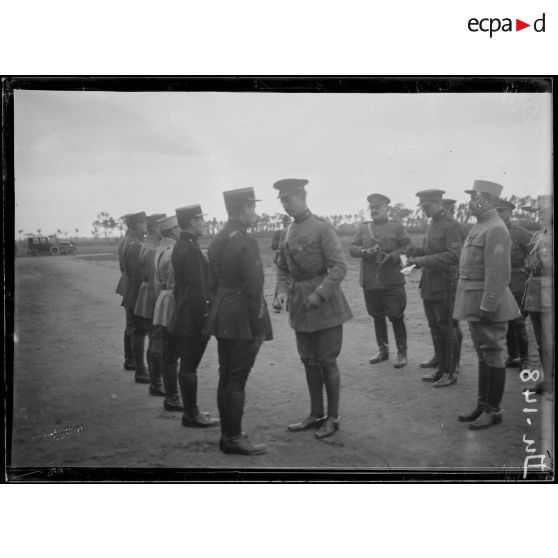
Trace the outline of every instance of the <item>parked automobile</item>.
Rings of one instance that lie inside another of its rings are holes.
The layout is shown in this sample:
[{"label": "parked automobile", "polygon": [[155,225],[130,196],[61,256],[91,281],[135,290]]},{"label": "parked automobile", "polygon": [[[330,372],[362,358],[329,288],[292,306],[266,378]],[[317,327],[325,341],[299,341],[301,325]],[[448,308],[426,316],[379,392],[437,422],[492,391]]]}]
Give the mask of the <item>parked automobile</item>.
[{"label": "parked automobile", "polygon": [[56,236],[37,236],[28,238],[28,247],[27,254],[31,256],[46,255],[50,254],[51,255],[70,255],[76,252],[77,248],[75,244],[70,241],[58,239]]}]

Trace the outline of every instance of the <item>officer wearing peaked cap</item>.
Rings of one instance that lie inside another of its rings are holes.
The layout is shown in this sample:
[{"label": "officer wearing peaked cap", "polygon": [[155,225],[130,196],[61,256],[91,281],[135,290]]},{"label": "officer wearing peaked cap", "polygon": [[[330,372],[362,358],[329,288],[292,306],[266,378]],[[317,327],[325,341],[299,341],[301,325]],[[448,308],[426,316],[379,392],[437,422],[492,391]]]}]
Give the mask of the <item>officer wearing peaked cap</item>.
[{"label": "officer wearing peaked cap", "polygon": [[218,339],[219,381],[217,393],[217,401],[221,422],[220,450],[224,452],[245,455],[255,455],[265,453],[266,445],[254,443],[242,433],[242,420],[245,398],[245,385],[263,341],[272,339],[271,324],[263,292],[264,272],[257,241],[247,233],[247,229],[254,226],[258,219],[255,209],[256,197],[252,188],[242,188],[224,192],[225,204],[229,218],[224,228],[218,233],[208,248],[213,298],[207,331]]},{"label": "officer wearing peaked cap", "polygon": [[397,350],[397,359],[393,367],[400,368],[407,364],[407,335],[404,317],[406,305],[405,279],[401,271],[401,262],[400,255],[405,253],[411,241],[401,222],[388,221],[388,205],[391,199],[381,194],[372,194],[367,197],[372,221],[361,224],[349,248],[350,255],[361,260],[360,283],[363,290],[367,311],[374,321],[375,334],[378,347],[377,353],[368,360],[373,364],[389,359],[388,333],[386,315],[392,323]]},{"label": "officer wearing peaked cap", "polygon": [[137,336],[143,331],[143,337],[148,336],[146,356],[150,380],[149,393],[155,396],[165,396],[162,388],[160,359],[156,351],[160,344],[157,336],[160,332],[153,327],[153,315],[156,299],[154,285],[154,261],[156,250],[159,244],[160,236],[158,221],[166,217],[166,214],[152,214],[147,217],[147,225],[148,233],[142,244],[139,257],[141,281],[133,313],[136,318]]},{"label": "officer wearing peaked cap", "polygon": [[122,304],[125,308],[127,313],[127,321],[130,325],[131,345],[135,366],[135,383],[150,383],[150,378],[145,366],[144,357],[145,328],[143,320],[133,315],[142,280],[142,275],[140,261],[140,254],[144,237],[147,233],[147,216],[144,211],[128,215],[127,219],[128,227],[132,231],[127,242],[123,243],[122,254],[126,283]]},{"label": "officer wearing peaked cap", "polygon": [[200,412],[197,399],[198,387],[197,369],[204,354],[209,338],[204,329],[209,311],[211,300],[209,270],[209,263],[199,247],[199,239],[203,234],[205,225],[201,205],[192,205],[176,209],[176,215],[181,234],[173,249],[171,259],[175,284],[174,289],[175,309],[167,329],[173,336],[175,347],[180,357],[178,377],[183,403],[182,425],[186,427],[203,428],[219,425],[219,419],[211,418],[208,413]]},{"label": "officer wearing peaked cap", "polygon": [[[342,346],[342,324],[352,318],[352,313],[339,285],[346,275],[347,265],[341,245],[334,228],[328,223],[312,214],[306,204],[305,179],[283,179],[273,185],[286,212],[295,221],[289,225],[279,252],[277,267],[277,297],[281,306],[288,308],[290,325],[295,331],[298,352],[304,365],[310,397],[310,413],[308,417],[288,427],[289,431],[299,431],[311,428],[319,428],[315,434],[318,439],[330,436],[339,428],[340,373],[336,361]],[[327,395],[328,409],[325,417],[323,397],[324,386]]]},{"label": "officer wearing peaked cap", "polygon": [[[500,199],[497,205],[497,212],[506,225],[511,238],[511,273],[510,288],[520,308],[521,308],[528,275],[526,260],[531,249],[530,245],[531,233],[511,223],[511,218],[515,205],[509,201]],[[525,322],[527,314],[524,310],[521,310],[521,316],[509,322],[506,339],[508,354],[506,361],[506,366],[517,368],[526,366],[528,361],[528,337]]]},{"label": "officer wearing peaked cap", "polygon": [[498,215],[496,209],[502,186],[489,181],[475,180],[472,189],[466,191],[471,197],[468,206],[470,213],[478,219],[466,238],[459,262],[459,277],[454,308],[454,319],[468,321],[478,360],[479,377],[477,406],[470,414],[458,416],[461,422],[472,422],[468,427],[476,431],[502,422],[502,410],[500,406],[505,387],[505,366],[504,345],[509,321],[520,316],[519,307],[509,287],[511,275],[511,242],[509,233],[505,224]]},{"label": "officer wearing peaked cap", "polygon": [[541,230],[537,231],[531,240],[528,261],[529,276],[526,289],[524,307],[529,313],[535,334],[544,375],[544,379],[537,384],[536,388],[537,394],[552,390],[554,375],[554,364],[553,360],[554,338],[553,276],[553,210],[552,195],[539,195],[536,208],[541,226]]},{"label": "officer wearing peaked cap", "polygon": [[438,366],[437,371],[430,375],[423,376],[423,381],[434,382],[434,387],[447,387],[457,382],[456,365],[456,357],[458,340],[452,315],[457,275],[457,266],[462,246],[461,231],[458,223],[447,215],[443,207],[442,198],[444,191],[432,189],[418,192],[419,204],[431,222],[422,248],[412,246],[408,248],[409,264],[414,264],[422,268],[422,275],[419,285],[425,311],[432,337]]},{"label": "officer wearing peaked cap", "polygon": [[160,366],[162,371],[165,395],[163,406],[165,410],[173,412],[183,411],[183,403],[179,393],[178,382],[178,361],[179,355],[174,343],[172,336],[168,330],[168,326],[174,314],[175,308],[174,285],[175,287],[174,274],[171,260],[174,246],[181,233],[176,214],[158,221],[161,239],[155,255],[154,278],[154,287],[157,298],[154,310],[153,325],[159,330],[161,339],[160,346]]},{"label": "officer wearing peaked cap", "polygon": [[[128,221],[130,214],[126,214],[119,218],[125,225],[127,229],[125,234],[119,243],[117,251],[118,251],[119,266],[121,274],[116,290],[116,293],[123,296],[127,287],[127,277],[124,268],[124,251],[133,234],[133,229]],[[124,334],[124,369],[129,370],[135,370],[135,364],[132,352],[132,339],[131,334],[132,330],[131,315],[126,311],[126,324]]]}]

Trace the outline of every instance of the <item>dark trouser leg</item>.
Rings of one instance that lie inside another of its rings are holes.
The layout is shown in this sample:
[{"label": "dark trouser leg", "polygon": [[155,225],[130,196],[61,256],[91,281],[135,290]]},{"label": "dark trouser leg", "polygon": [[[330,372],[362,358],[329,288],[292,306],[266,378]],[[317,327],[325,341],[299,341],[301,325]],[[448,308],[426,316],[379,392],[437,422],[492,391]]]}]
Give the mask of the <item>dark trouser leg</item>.
[{"label": "dark trouser leg", "polygon": [[147,333],[147,325],[144,319],[133,314],[133,326],[132,349],[136,366],[135,379],[137,383],[150,383],[150,378],[148,373],[147,373],[144,359],[145,349],[145,340]]},{"label": "dark trouser leg", "polygon": [[462,344],[463,336],[458,320],[452,320],[454,325],[456,346],[455,347],[455,373],[457,374],[459,370],[460,363],[461,349]]},{"label": "dark trouser leg", "polygon": [[399,318],[390,318],[392,324],[397,348],[400,353],[406,354],[407,350],[407,335],[405,323],[403,317]]},{"label": "dark trouser leg", "polygon": [[124,366],[127,370],[131,370],[135,369],[135,365],[132,346],[133,330],[132,312],[128,309],[124,308],[125,312],[126,323],[126,327],[124,333],[124,351],[125,361]]},{"label": "dark trouser leg", "polygon": [[209,338],[206,336],[181,336],[179,343],[180,364],[179,373],[179,381],[184,407],[184,415],[194,419],[199,413],[197,402],[197,369],[205,351]]},{"label": "dark trouser leg", "polygon": [[328,402],[328,411],[327,416],[333,419],[337,419],[339,414],[340,385],[340,374],[337,362],[337,358],[341,351],[343,336],[343,330],[342,325],[319,331],[314,333],[316,357],[322,369]]},{"label": "dark trouser leg", "polygon": [[500,405],[503,395],[505,383],[505,342],[508,324],[504,322],[493,322],[489,324],[483,324],[479,322],[470,322],[470,327],[473,340],[480,361],[485,361],[487,368],[487,392],[482,415],[468,427],[474,430],[484,429],[501,422],[502,413]]},{"label": "dark trouser leg", "polygon": [[384,303],[386,313],[392,324],[397,350],[397,359],[394,368],[401,368],[407,364],[407,334],[404,319],[404,313],[406,306],[406,294],[404,286],[400,286],[391,288],[387,290]]},{"label": "dark trouser leg", "polygon": [[225,426],[223,432],[226,438],[235,438],[240,436],[242,432],[242,420],[245,401],[245,387],[249,373],[254,363],[262,341],[225,339],[219,339],[220,384],[222,375],[226,377],[226,385],[219,386],[223,392],[221,404],[224,408]]},{"label": "dark trouser leg", "polygon": [[529,354],[528,343],[528,337],[526,327],[526,314],[522,314],[521,318],[517,319],[516,329],[517,333],[517,342],[519,357],[521,360],[522,364],[527,362]]},{"label": "dark trouser leg", "polygon": [[435,382],[439,380],[445,371],[445,353],[444,338],[439,326],[438,311],[439,301],[423,300],[423,305],[425,313],[430,330],[434,345],[438,362],[437,368],[433,373],[422,376],[422,380],[428,382]]},{"label": "dark trouser leg", "polygon": [[514,359],[518,358],[518,349],[517,330],[514,326],[514,319],[508,323],[508,330],[506,336],[506,341],[507,351],[509,359]]},{"label": "dark trouser leg", "polygon": [[365,302],[368,314],[373,318],[374,322],[375,335],[378,349],[378,351],[387,354],[389,350],[388,341],[388,334],[385,310],[384,305],[384,300],[387,289],[375,289],[371,290],[364,290],[364,294]]},{"label": "dark trouser leg", "polygon": [[316,333],[302,332],[295,332],[298,353],[304,365],[310,400],[310,417],[316,418],[320,418],[324,416],[324,403],[323,399],[324,383],[323,372],[316,355]]},{"label": "dark trouser leg", "polygon": [[163,328],[162,334],[163,336],[163,351],[161,356],[163,377],[165,392],[165,409],[172,411],[182,411],[183,407],[178,388],[178,358],[177,341],[167,328]]},{"label": "dark trouser leg", "polygon": [[530,316],[537,344],[538,353],[542,362],[542,352],[541,348],[542,342],[542,312],[529,312],[529,316]]},{"label": "dark trouser leg", "polygon": [[155,326],[153,326],[152,319],[145,319],[148,333],[148,341],[146,355],[150,379],[150,393],[153,395],[164,395],[162,388],[162,374],[161,359],[159,358],[159,354],[154,351],[154,344]]}]

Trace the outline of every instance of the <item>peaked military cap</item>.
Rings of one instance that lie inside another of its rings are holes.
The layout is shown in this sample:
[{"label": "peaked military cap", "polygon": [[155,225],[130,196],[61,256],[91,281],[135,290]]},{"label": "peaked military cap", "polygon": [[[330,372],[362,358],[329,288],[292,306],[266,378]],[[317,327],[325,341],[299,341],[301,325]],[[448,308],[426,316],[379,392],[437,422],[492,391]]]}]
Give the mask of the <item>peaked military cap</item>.
[{"label": "peaked military cap", "polygon": [[512,212],[515,208],[515,205],[511,202],[506,200],[500,199],[497,203],[496,209],[505,210],[512,210]]},{"label": "peaked military cap", "polygon": [[156,222],[160,230],[163,231],[169,230],[177,226],[178,226],[178,221],[176,215],[172,215],[172,216],[160,219]]},{"label": "peaked military cap", "polygon": [[159,220],[166,218],[166,213],[161,213],[163,214],[152,214],[148,216],[147,215],[147,220],[148,228],[152,228],[156,225]]},{"label": "peaked military cap", "polygon": [[259,201],[261,200],[256,199],[254,190],[251,186],[247,188],[243,188],[226,191],[223,192],[224,199],[227,210],[234,209],[246,204]]},{"label": "peaked military cap", "polygon": [[176,216],[178,225],[182,228],[190,227],[190,220],[203,216],[203,213],[200,204],[196,204],[194,205],[186,206],[178,208],[175,211]]},{"label": "peaked military cap", "polygon": [[139,223],[139,222],[147,220],[147,216],[145,212],[143,211],[140,212],[128,214],[124,217],[126,217],[126,223],[128,227],[132,227]]},{"label": "peaked military cap", "polygon": [[442,198],[442,203],[444,207],[448,207],[456,204],[457,203],[455,199],[447,198]]},{"label": "peaked military cap", "polygon": [[419,205],[425,203],[442,203],[442,197],[445,191],[436,189],[428,189],[426,190],[420,191],[416,193],[416,196],[419,197]]},{"label": "peaked military cap", "polygon": [[373,193],[375,194],[370,194],[367,198],[369,205],[386,205],[390,203],[392,201],[386,196],[381,194]]},{"label": "peaked military cap", "polygon": [[469,194],[478,192],[479,193],[483,193],[491,195],[499,199],[501,193],[503,189],[503,186],[497,183],[489,181],[483,180],[475,180],[473,184],[473,190],[465,190],[465,192]]},{"label": "peaked military cap", "polygon": [[273,187],[279,191],[278,197],[286,196],[292,194],[305,191],[305,186],[309,181],[306,179],[289,178],[291,179],[283,179],[278,181],[273,184]]}]

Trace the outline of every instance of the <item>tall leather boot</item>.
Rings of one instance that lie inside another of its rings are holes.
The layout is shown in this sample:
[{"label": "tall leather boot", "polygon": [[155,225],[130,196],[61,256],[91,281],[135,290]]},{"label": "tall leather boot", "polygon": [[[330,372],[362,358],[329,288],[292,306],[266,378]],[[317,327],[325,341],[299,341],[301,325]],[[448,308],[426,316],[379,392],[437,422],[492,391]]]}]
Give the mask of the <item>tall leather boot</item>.
[{"label": "tall leather boot", "polygon": [[529,357],[528,336],[526,331],[525,318],[521,318],[521,320],[518,324],[517,333],[517,340],[520,363],[520,367],[523,369],[527,366]]},{"label": "tall leather boot", "polygon": [[473,422],[468,426],[472,430],[478,430],[502,423],[502,410],[500,406],[503,397],[506,375],[506,368],[488,367],[488,386],[486,404],[483,413]]},{"label": "tall leather boot", "polygon": [[165,410],[172,412],[179,412],[184,410],[183,403],[178,390],[178,382],[177,363],[175,362],[171,363],[165,362],[164,357],[161,357],[165,395],[164,406]]},{"label": "tall leather boot", "polygon": [[318,440],[332,435],[339,427],[339,422],[338,418],[339,410],[340,384],[340,375],[338,367],[336,363],[329,363],[322,366],[326,391],[328,400],[328,413],[327,418],[316,433],[315,436]]},{"label": "tall leather boot", "polygon": [[424,375],[421,378],[422,381],[429,382],[438,382],[442,377],[445,371],[446,358],[445,357],[445,347],[444,340],[438,330],[432,331],[432,335],[435,340],[435,346],[437,351],[438,361],[438,365],[435,371],[430,374]]},{"label": "tall leather boot", "polygon": [[394,368],[403,368],[407,363],[407,333],[404,318],[395,318],[391,319],[397,348],[397,358],[394,364]]},{"label": "tall leather boot", "polygon": [[135,378],[135,382],[149,384],[150,382],[150,377],[146,369],[144,360],[145,344],[145,333],[141,334],[134,333],[132,339],[132,350],[136,366]]},{"label": "tall leather boot", "polygon": [[471,413],[457,416],[460,422],[473,422],[481,416],[487,404],[489,384],[489,369],[487,363],[483,361],[479,361],[478,366],[478,394],[477,405]]},{"label": "tall leather boot", "polygon": [[184,406],[184,413],[182,419],[182,425],[186,427],[206,428],[207,427],[216,426],[221,422],[217,419],[211,418],[208,413],[200,413],[197,403],[198,380],[196,371],[184,373],[181,371],[179,374],[179,380]]},{"label": "tall leather boot", "polygon": [[451,324],[447,331],[443,331],[440,337],[443,338],[443,347],[440,353],[441,357],[440,368],[443,372],[442,377],[434,383],[434,387],[439,388],[451,386],[457,382],[457,376],[455,364],[455,351],[457,343],[456,338],[456,333],[453,324]]},{"label": "tall leather boot", "polygon": [[377,353],[369,359],[369,363],[374,364],[388,359],[389,357],[388,335],[387,324],[385,316],[374,317],[374,325],[375,333],[378,349]]},{"label": "tall leather boot", "polygon": [[161,365],[160,355],[152,351],[148,348],[146,355],[150,379],[149,393],[154,396],[165,396],[165,392],[163,391]]},{"label": "tall leather boot", "polygon": [[431,330],[431,336],[434,350],[434,354],[432,358],[428,361],[421,362],[419,365],[420,368],[437,368],[439,364],[439,349],[437,346],[437,338]]},{"label": "tall leather boot", "polygon": [[290,425],[286,428],[292,432],[300,431],[318,427],[324,422],[324,403],[323,399],[324,381],[324,376],[325,372],[322,372],[322,367],[314,364],[310,365],[305,365],[305,371],[310,399],[310,412],[309,416],[299,422]]},{"label": "tall leather boot", "polygon": [[132,349],[132,345],[130,336],[126,330],[124,333],[124,354],[125,358],[124,363],[124,370],[135,370],[135,363],[133,358]]},{"label": "tall leather boot", "polygon": [[230,439],[236,439],[242,436],[242,420],[245,401],[245,389],[229,379],[226,391],[224,395],[226,409],[227,425],[227,433],[228,431],[227,441]]},{"label": "tall leather boot", "polygon": [[459,374],[461,350],[463,337],[463,335],[458,320],[454,320],[454,324],[456,337],[455,336],[456,341],[455,354],[455,374]]}]

